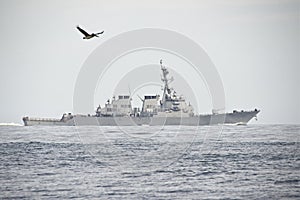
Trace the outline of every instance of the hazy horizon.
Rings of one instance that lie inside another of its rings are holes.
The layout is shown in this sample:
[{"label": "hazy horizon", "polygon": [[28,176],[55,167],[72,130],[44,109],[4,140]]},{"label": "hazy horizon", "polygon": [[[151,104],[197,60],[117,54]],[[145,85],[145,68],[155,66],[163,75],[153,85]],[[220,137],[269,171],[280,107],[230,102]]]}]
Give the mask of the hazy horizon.
[{"label": "hazy horizon", "polygon": [[[62,114],[73,110],[73,94],[77,76],[83,64],[91,53],[104,42],[121,33],[142,28],[155,28],[171,30],[184,35],[195,41],[205,50],[217,69],[223,83],[226,99],[226,111],[260,109],[258,120],[250,123],[269,124],[300,124],[300,94],[299,90],[300,60],[300,1],[284,0],[244,0],[210,1],[206,0],[196,1],[152,1],[147,3],[133,0],[124,2],[120,1],[22,1],[12,0],[10,1],[0,1],[1,44],[0,49],[1,56],[0,63],[0,89],[1,93],[0,108],[0,123],[21,123],[22,116],[43,117],[61,117]],[[104,30],[104,34],[97,38],[86,41],[76,29],[77,24],[91,32],[99,32]],[[158,54],[151,57],[139,57],[147,64],[159,63]],[[205,105],[202,110],[207,112],[212,109],[208,102],[207,91],[203,91]],[[176,59],[166,56],[165,64],[173,66],[177,64]],[[102,106],[110,96],[94,97]]]}]

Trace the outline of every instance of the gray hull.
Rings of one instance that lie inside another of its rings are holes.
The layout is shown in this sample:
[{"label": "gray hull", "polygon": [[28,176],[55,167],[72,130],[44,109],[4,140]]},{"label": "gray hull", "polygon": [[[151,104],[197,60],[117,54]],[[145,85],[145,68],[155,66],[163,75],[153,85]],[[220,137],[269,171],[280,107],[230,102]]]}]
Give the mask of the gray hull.
[{"label": "gray hull", "polygon": [[100,117],[85,115],[73,115],[71,119],[66,120],[52,119],[36,119],[25,117],[23,119],[25,126],[132,126],[141,125],[158,126],[165,125],[169,126],[172,125],[195,126],[203,125],[228,124],[246,124],[259,113],[259,110],[252,110],[254,111],[236,112],[229,113],[223,114],[218,114],[202,115],[190,117],[128,117]]}]

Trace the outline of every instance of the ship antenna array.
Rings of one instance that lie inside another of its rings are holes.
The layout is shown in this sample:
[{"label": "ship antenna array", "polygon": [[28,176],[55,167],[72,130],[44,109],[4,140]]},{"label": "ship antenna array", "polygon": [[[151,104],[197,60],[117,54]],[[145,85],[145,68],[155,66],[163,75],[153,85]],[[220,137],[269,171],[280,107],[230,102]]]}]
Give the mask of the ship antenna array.
[{"label": "ship antenna array", "polygon": [[165,66],[163,66],[162,62],[162,58],[160,61],[161,69],[163,73],[163,75],[161,79],[164,83],[164,88],[162,100],[162,105],[164,109],[165,105],[166,99],[166,94],[169,94],[170,92],[169,85],[169,81],[167,77],[167,76],[169,73],[169,72]]}]

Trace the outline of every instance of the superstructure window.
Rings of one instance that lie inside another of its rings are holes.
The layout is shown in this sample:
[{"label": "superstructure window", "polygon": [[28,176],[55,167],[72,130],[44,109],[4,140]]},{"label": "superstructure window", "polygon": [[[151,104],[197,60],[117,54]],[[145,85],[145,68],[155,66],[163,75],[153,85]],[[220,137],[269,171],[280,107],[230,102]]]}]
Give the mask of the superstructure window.
[{"label": "superstructure window", "polygon": [[144,96],[145,99],[156,99],[158,97],[156,96]]}]

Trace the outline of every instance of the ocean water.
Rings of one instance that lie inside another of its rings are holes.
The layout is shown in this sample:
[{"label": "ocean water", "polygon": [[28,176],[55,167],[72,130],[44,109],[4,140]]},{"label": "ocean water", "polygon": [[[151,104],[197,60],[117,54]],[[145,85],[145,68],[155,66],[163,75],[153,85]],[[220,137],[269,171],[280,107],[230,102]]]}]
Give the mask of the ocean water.
[{"label": "ocean water", "polygon": [[1,124],[0,129],[0,199],[103,199],[300,199],[300,125],[262,125],[230,126],[176,127],[149,127],[145,126],[137,127],[31,127],[17,126],[13,124]]}]

